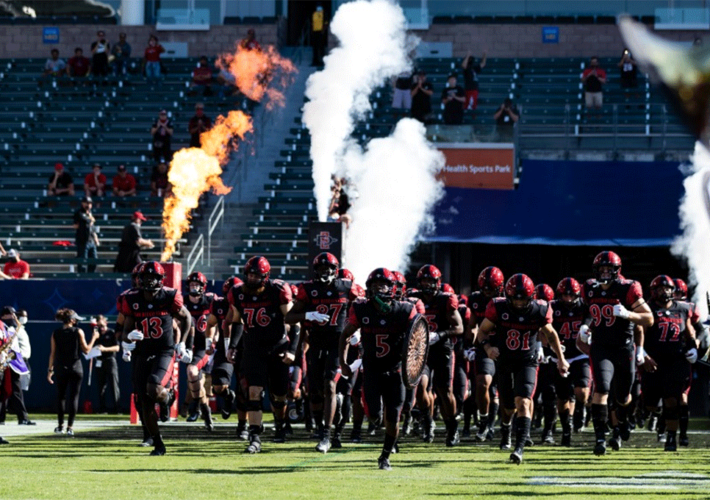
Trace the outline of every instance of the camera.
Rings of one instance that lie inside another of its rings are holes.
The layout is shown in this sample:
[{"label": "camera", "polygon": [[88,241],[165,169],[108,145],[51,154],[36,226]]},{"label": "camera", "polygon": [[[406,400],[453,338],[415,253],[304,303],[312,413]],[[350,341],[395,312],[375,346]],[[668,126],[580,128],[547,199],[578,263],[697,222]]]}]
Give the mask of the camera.
[{"label": "camera", "polygon": [[98,322],[97,318],[92,316],[90,319],[90,324],[92,328],[97,328],[98,324]]}]

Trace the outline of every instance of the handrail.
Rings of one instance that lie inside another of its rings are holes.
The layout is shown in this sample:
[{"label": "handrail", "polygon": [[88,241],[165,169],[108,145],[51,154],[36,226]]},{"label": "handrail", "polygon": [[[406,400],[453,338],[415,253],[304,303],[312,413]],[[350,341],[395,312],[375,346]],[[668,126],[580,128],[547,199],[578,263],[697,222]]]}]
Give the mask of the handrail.
[{"label": "handrail", "polygon": [[223,220],[225,212],[224,205],[225,205],[224,196],[219,196],[218,200],[213,209],[208,219],[207,232],[207,257],[208,265],[212,266],[211,256],[212,236],[218,224],[223,223]]},{"label": "handrail", "polygon": [[[198,238],[192,247],[190,252],[186,258],[186,265],[187,269],[186,274],[190,274],[194,269],[197,263],[198,258],[201,264],[205,263],[204,262],[204,238],[201,233]],[[196,251],[198,253],[194,255]]]}]

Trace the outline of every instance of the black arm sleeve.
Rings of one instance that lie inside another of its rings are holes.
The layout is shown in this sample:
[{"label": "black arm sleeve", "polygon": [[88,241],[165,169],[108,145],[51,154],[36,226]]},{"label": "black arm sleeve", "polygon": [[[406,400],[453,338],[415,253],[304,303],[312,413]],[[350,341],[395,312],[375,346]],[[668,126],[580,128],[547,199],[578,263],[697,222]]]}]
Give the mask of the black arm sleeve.
[{"label": "black arm sleeve", "polygon": [[289,333],[289,338],[290,342],[289,343],[288,352],[295,354],[298,347],[300,336],[300,325],[296,324],[292,324]]},{"label": "black arm sleeve", "polygon": [[231,333],[229,345],[229,349],[236,349],[239,342],[243,334],[244,326],[242,323],[233,323],[231,329]]}]

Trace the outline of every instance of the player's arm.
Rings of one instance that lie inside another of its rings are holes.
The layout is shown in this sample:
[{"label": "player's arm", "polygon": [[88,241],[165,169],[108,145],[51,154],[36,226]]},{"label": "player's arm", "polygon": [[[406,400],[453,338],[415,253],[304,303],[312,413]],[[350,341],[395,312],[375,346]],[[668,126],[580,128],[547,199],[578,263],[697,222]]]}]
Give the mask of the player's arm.
[{"label": "player's arm", "polygon": [[489,358],[493,360],[497,359],[500,354],[498,348],[490,345],[489,340],[489,335],[495,328],[495,324],[485,317],[478,328],[476,339],[484,350]]},{"label": "player's arm", "polygon": [[214,314],[210,313],[208,317],[205,335],[207,346],[211,348],[205,350],[211,355],[214,351],[214,343],[219,341],[219,331],[216,327],[218,323],[218,318]]},{"label": "player's arm", "polygon": [[280,305],[280,310],[283,316],[286,317],[293,306],[293,302],[289,302]]},{"label": "player's arm", "polygon": [[549,323],[540,328],[540,332],[547,341],[548,345],[556,354],[558,369],[562,375],[567,372],[569,368],[569,364],[565,359],[559,339],[558,335],[552,324]]},{"label": "player's arm", "polygon": [[352,372],[347,362],[347,356],[350,343],[349,344],[349,339],[356,333],[359,328],[358,326],[347,322],[341,334],[339,341],[339,362],[343,376],[351,376]]},{"label": "player's arm", "polygon": [[301,323],[301,322],[305,321],[306,309],[306,305],[303,301],[296,299],[292,307],[285,316],[285,322],[289,324]]},{"label": "player's arm", "polygon": [[637,324],[635,325],[634,326],[634,342],[637,347],[639,347],[643,348],[644,344],[645,330],[643,326]]},{"label": "player's arm", "polygon": [[182,337],[185,336],[188,341],[194,338],[194,325],[192,321],[192,318],[187,309],[183,304],[176,314],[175,318],[178,321],[181,334],[180,338],[176,339],[176,343],[182,341]]},{"label": "player's arm", "polygon": [[230,335],[229,350],[233,355],[241,338],[244,328],[243,320],[240,313],[234,305],[230,305],[230,311],[228,314],[227,318],[230,322]]},{"label": "player's arm", "polygon": [[450,328],[439,333],[440,337],[445,339],[445,338],[453,336],[458,336],[463,334],[463,321],[459,312],[458,309],[453,309],[448,312],[447,317],[448,323],[449,321]]},{"label": "player's arm", "polygon": [[135,325],[135,320],[133,316],[126,316],[123,325],[123,330],[122,341],[127,343],[131,343],[134,341],[128,340],[128,334],[134,329]]},{"label": "player's arm", "polygon": [[476,343],[477,337],[478,327],[478,323],[477,318],[475,314],[471,314],[470,320],[464,333],[464,339],[472,344]]},{"label": "player's arm", "polygon": [[648,327],[653,325],[654,321],[653,314],[650,308],[643,298],[639,299],[633,303],[628,313],[627,319],[635,324]]}]

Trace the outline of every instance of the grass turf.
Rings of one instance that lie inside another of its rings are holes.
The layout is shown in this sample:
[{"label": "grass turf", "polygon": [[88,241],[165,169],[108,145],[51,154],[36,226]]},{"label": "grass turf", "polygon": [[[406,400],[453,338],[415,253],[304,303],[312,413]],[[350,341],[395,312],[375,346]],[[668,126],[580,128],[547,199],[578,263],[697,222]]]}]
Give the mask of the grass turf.
[{"label": "grass turf", "polygon": [[691,447],[675,453],[665,453],[650,432],[635,432],[627,446],[602,458],[591,455],[592,432],[573,435],[574,448],[537,445],[525,451],[525,462],[520,466],[506,464],[509,452],[499,451],[496,443],[475,444],[466,440],[457,448],[445,448],[441,436],[434,444],[426,445],[414,438],[402,440],[400,453],[391,457],[393,471],[378,471],[376,461],[381,448],[382,436],[371,437],[369,444],[354,445],[344,442],[344,448],[323,455],[314,451],[315,441],[309,439],[301,428],[287,444],[271,444],[269,430],[264,435],[264,452],[253,456],[243,454],[245,443],[235,439],[234,425],[219,425],[211,435],[197,425],[176,424],[164,427],[164,436],[169,453],[162,457],[148,457],[150,448],[139,448],[140,429],[134,426],[102,428],[78,432],[75,438],[53,435],[14,437],[11,445],[3,446],[0,464],[7,480],[0,486],[0,499],[121,499],[280,498],[412,499],[417,498],[511,498],[516,497],[599,498],[706,498],[710,497],[710,474],[706,471],[710,456],[710,434],[691,433]]}]

